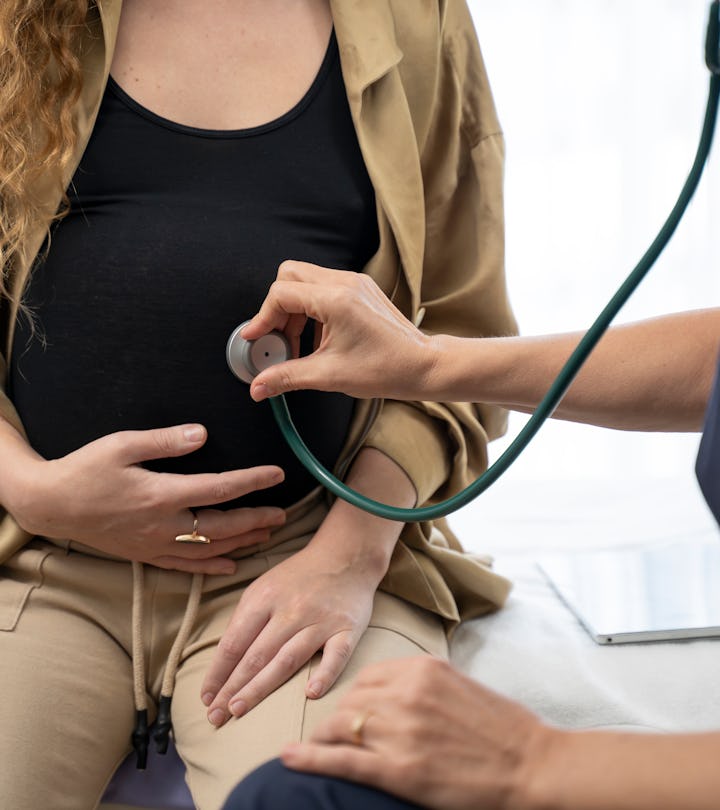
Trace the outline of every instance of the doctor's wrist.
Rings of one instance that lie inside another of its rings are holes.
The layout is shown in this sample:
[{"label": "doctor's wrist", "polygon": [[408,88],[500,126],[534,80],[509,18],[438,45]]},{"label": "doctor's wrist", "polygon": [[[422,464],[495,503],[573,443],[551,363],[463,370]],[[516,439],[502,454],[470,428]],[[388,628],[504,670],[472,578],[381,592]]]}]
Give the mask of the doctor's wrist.
[{"label": "doctor's wrist", "polygon": [[477,341],[450,335],[433,335],[428,343],[427,366],[424,376],[421,380],[417,398],[433,401],[473,401],[475,397],[468,386],[474,385],[476,379],[482,373],[483,369],[470,354],[471,344],[477,345]]},{"label": "doctor's wrist", "polygon": [[565,781],[565,753],[571,742],[571,735],[564,730],[550,726],[539,721],[526,739],[519,766],[516,771],[513,788],[507,804],[507,810],[572,810],[564,802],[562,791],[558,791],[557,786]]}]

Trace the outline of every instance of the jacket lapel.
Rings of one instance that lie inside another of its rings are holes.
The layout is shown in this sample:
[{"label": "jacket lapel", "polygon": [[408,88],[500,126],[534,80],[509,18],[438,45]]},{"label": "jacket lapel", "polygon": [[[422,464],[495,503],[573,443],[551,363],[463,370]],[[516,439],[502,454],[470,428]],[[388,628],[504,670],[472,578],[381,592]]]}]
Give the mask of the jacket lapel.
[{"label": "jacket lapel", "polygon": [[331,7],[350,108],[364,160],[375,190],[379,206],[387,218],[396,241],[403,271],[410,289],[414,310],[419,304],[425,237],[425,221],[423,183],[416,135],[406,93],[399,70],[403,55],[395,35],[395,24],[389,0],[331,0]]}]

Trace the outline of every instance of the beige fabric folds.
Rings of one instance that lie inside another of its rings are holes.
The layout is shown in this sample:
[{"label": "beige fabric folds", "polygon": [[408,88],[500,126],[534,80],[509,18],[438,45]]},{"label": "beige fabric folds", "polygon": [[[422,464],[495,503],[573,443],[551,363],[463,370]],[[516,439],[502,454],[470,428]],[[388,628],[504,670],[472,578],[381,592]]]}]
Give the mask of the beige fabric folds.
[{"label": "beige fabric folds", "polygon": [[[65,550],[47,542],[35,539],[0,569],[0,681],[3,685],[0,727],[15,731],[0,735],[0,793],[5,807],[15,810],[88,810],[96,805],[118,765],[128,753],[133,720],[132,633],[129,606],[132,594],[132,564]],[[437,616],[379,592],[368,629],[338,683],[320,700],[308,701],[303,692],[317,657],[243,718],[232,720],[218,731],[209,724],[199,691],[218,641],[246,584],[292,553],[301,541],[297,541],[241,560],[233,577],[207,577],[195,626],[183,650],[177,674],[172,712],[176,746],[186,765],[188,783],[199,810],[219,810],[227,794],[248,771],[277,754],[284,743],[302,739],[331,710],[361,666],[371,662],[424,653],[447,656],[445,634]],[[191,575],[147,567],[145,573],[144,603],[145,625],[144,641],[150,721],[154,716],[166,661],[184,613]]]}]

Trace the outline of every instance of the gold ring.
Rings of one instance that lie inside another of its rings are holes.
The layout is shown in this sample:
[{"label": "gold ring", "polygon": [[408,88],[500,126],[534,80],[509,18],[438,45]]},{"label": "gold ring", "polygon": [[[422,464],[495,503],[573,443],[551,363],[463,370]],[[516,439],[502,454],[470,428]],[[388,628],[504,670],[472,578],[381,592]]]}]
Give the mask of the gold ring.
[{"label": "gold ring", "polygon": [[367,721],[370,716],[370,711],[365,711],[357,714],[353,719],[350,727],[352,743],[359,746],[363,745],[363,732]]},{"label": "gold ring", "polygon": [[180,534],[175,537],[175,542],[202,544],[209,544],[211,541],[209,537],[198,533],[198,523],[199,523],[197,515],[193,512],[193,516],[194,520],[192,532],[189,534]]}]

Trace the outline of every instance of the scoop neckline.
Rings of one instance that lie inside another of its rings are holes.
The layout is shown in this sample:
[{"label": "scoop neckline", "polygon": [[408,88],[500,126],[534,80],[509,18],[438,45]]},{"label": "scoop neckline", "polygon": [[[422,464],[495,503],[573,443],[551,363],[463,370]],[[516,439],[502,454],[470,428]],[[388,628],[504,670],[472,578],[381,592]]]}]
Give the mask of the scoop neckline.
[{"label": "scoop neckline", "polygon": [[304,112],[318,94],[338,54],[336,36],[333,28],[322,63],[312,83],[301,99],[286,112],[268,122],[251,127],[238,129],[212,129],[190,126],[159,115],[138,102],[109,74],[107,87],[119,100],[134,112],[157,125],[185,135],[209,138],[239,138],[256,136],[272,131],[288,124]]}]

